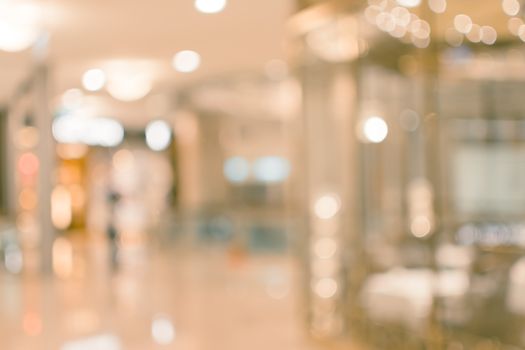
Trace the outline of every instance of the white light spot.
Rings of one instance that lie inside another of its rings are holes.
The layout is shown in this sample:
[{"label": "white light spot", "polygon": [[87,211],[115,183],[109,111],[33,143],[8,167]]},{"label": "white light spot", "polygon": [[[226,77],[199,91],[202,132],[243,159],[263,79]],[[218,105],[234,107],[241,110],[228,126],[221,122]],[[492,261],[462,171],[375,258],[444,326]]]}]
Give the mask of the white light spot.
[{"label": "white light spot", "polygon": [[161,345],[169,345],[174,341],[175,337],[175,329],[171,321],[167,317],[159,316],[153,320],[151,327],[151,333],[153,340],[157,343]]},{"label": "white light spot", "polygon": [[124,71],[112,73],[108,82],[107,89],[110,95],[116,99],[127,102],[141,99],[147,95],[148,95],[152,88],[152,84],[151,77],[147,74],[130,70],[126,72]]},{"label": "white light spot", "polygon": [[253,172],[255,179],[256,179],[262,182],[272,183],[281,182],[287,179],[290,173],[290,165],[288,160],[282,157],[274,156],[269,156],[256,159],[253,165]]},{"label": "white light spot", "polygon": [[469,33],[472,29],[473,23],[470,17],[464,14],[460,14],[454,17],[454,26],[458,32],[465,34]]},{"label": "white light spot", "polygon": [[519,13],[520,9],[520,5],[519,1],[515,0],[503,0],[502,4],[503,10],[507,15],[511,16],[515,16]]},{"label": "white light spot", "polygon": [[145,133],[146,138],[146,142],[149,148],[155,151],[161,151],[167,149],[171,142],[172,133],[170,125],[166,122],[161,120],[157,120],[149,123],[146,128]]},{"label": "white light spot", "polygon": [[431,30],[429,23],[423,20],[415,20],[410,26],[410,32],[418,39],[422,39],[422,40],[426,39],[430,36]]},{"label": "white light spot", "polygon": [[103,335],[95,336],[74,341],[69,342],[65,344],[61,347],[61,350],[122,350],[120,339],[113,335],[109,334],[105,334]]},{"label": "white light spot", "polygon": [[316,216],[322,219],[329,219],[335,216],[339,211],[341,207],[341,203],[340,202],[339,197],[334,194],[330,194],[320,197],[315,203],[314,208],[314,212]]},{"label": "white light spot", "polygon": [[6,16],[8,18],[0,18],[0,50],[11,52],[15,52],[22,51],[27,49],[36,42],[38,35],[37,29],[34,25],[27,23],[22,23]]},{"label": "white light spot", "polygon": [[489,26],[483,26],[481,29],[481,41],[487,45],[492,45],[496,42],[497,38],[497,32],[493,27]]},{"label": "white light spot", "polygon": [[387,12],[381,12],[376,18],[376,23],[378,27],[382,30],[386,32],[389,32],[395,29],[396,25],[395,19],[393,15]]},{"label": "white light spot", "polygon": [[82,79],[82,83],[85,89],[92,92],[101,90],[105,86],[106,82],[106,76],[103,70],[96,68],[88,70],[84,73]]},{"label": "white light spot", "polygon": [[406,8],[402,7],[394,7],[391,11],[391,13],[395,20],[396,25],[398,26],[407,27],[410,22],[411,18],[410,13]]},{"label": "white light spot", "polygon": [[67,115],[56,118],[53,122],[52,131],[55,140],[60,143],[73,144],[83,144],[95,146],[114,147],[120,144],[124,138],[124,129],[122,125],[115,120],[107,118],[101,118],[72,115]]},{"label": "white light spot", "polygon": [[481,40],[481,28],[480,26],[476,24],[472,24],[470,31],[466,35],[469,40],[474,43],[479,43]]},{"label": "white light spot", "polygon": [[402,6],[409,8],[413,8],[418,6],[421,4],[421,0],[397,0],[397,3]]},{"label": "white light spot", "polygon": [[218,13],[224,10],[227,4],[227,0],[195,0],[194,4],[196,9],[200,12],[208,14],[217,13]]},{"label": "white light spot", "polygon": [[363,123],[362,128],[363,135],[366,139],[366,141],[373,143],[379,143],[383,142],[386,138],[388,134],[388,126],[386,122],[380,117],[376,116],[368,117]]},{"label": "white light spot", "polygon": [[433,12],[440,14],[445,12],[447,7],[447,3],[446,0],[430,0],[428,1],[429,7]]},{"label": "white light spot", "polygon": [[225,161],[223,170],[226,178],[229,182],[236,183],[241,183],[247,180],[249,176],[250,172],[250,166],[247,160],[241,157],[231,157]]},{"label": "white light spot", "polygon": [[198,69],[201,63],[201,57],[197,52],[189,50],[185,50],[177,53],[175,55],[172,62],[174,68],[179,72],[185,73],[189,73],[194,71]]},{"label": "white light spot", "polygon": [[11,273],[16,274],[21,272],[23,267],[23,257],[22,253],[19,248],[15,245],[9,245],[5,248],[4,259],[4,263],[7,270]]}]

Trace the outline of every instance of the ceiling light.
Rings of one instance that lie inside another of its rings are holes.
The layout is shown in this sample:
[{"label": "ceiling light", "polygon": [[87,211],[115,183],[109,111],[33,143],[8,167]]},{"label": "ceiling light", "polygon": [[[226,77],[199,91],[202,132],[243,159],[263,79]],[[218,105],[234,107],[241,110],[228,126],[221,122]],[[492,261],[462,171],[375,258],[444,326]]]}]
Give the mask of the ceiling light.
[{"label": "ceiling light", "polygon": [[175,69],[180,72],[187,73],[193,72],[199,68],[201,61],[201,57],[197,52],[189,50],[185,50],[179,52],[174,56],[172,64]]},{"label": "ceiling light", "polygon": [[226,6],[227,2],[227,0],[195,0],[195,8],[200,12],[208,14],[217,13],[223,11]]},{"label": "ceiling light", "polygon": [[106,76],[103,70],[97,68],[91,69],[85,72],[82,78],[82,83],[85,89],[92,92],[99,91],[105,86],[106,82]]},{"label": "ceiling light", "polygon": [[0,20],[0,50],[11,52],[15,52],[22,51],[28,48],[33,45],[37,38],[38,34],[36,28],[31,26],[23,25],[2,20]]},{"label": "ceiling light", "polygon": [[133,101],[138,100],[146,96],[152,90],[152,82],[149,77],[143,74],[131,72],[126,73],[111,75],[107,85],[107,90],[113,98],[123,101]]},{"label": "ceiling light", "polygon": [[37,40],[39,33],[39,28],[38,23],[40,15],[40,10],[36,5],[27,3],[22,3],[11,1],[2,1],[0,4],[0,50],[11,52],[15,52],[22,51],[31,47]]}]

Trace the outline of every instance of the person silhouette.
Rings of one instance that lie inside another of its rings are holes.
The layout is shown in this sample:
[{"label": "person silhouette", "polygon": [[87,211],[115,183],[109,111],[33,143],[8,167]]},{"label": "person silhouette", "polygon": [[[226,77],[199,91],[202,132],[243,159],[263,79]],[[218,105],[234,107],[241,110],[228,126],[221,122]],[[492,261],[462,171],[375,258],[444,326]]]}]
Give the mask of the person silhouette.
[{"label": "person silhouette", "polygon": [[108,195],[108,199],[109,205],[110,217],[107,228],[107,235],[109,247],[110,259],[110,263],[113,269],[116,269],[118,266],[118,238],[119,234],[115,222],[115,209],[121,197],[119,193],[111,189],[110,188]]}]

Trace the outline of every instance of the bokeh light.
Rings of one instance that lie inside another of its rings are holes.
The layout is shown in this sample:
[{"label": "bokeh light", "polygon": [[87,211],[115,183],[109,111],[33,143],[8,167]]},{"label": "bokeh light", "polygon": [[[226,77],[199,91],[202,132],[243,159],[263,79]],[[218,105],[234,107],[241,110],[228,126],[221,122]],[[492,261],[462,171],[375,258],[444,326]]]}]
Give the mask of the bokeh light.
[{"label": "bokeh light", "polygon": [[362,134],[366,141],[373,143],[379,143],[383,142],[386,138],[388,134],[388,126],[384,119],[380,117],[376,116],[372,116],[365,119],[362,124]]},{"label": "bokeh light", "polygon": [[322,219],[329,219],[335,216],[339,211],[341,207],[340,199],[337,195],[333,194],[322,195],[315,203],[314,206],[314,212],[316,216]]},{"label": "bokeh light", "polygon": [[194,71],[198,69],[201,63],[201,59],[200,55],[196,52],[191,50],[186,50],[176,53],[172,62],[174,69],[180,72],[185,73],[189,73]]},{"label": "bokeh light", "polygon": [[155,151],[161,151],[167,149],[171,142],[172,134],[172,130],[169,124],[162,120],[157,120],[149,123],[145,130],[146,142],[149,148]]},{"label": "bokeh light", "polygon": [[218,13],[224,10],[227,4],[227,0],[195,0],[194,4],[196,9],[200,12],[208,14],[217,13]]},{"label": "bokeh light", "polygon": [[85,89],[92,92],[99,91],[105,86],[106,82],[106,76],[104,71],[98,68],[94,68],[87,71],[83,74],[82,79],[82,83]]}]

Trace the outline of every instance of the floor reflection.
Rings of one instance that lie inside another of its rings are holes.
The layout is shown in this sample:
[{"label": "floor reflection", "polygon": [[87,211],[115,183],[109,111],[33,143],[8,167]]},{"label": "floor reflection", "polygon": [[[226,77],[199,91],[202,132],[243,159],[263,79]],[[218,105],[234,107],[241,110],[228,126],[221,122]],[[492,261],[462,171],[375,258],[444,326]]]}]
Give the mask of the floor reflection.
[{"label": "floor reflection", "polygon": [[96,241],[60,238],[54,247],[61,259],[55,261],[53,277],[30,273],[15,275],[5,272],[0,273],[0,337],[3,349],[17,350],[40,349],[83,350],[185,349],[191,350],[246,349],[315,349],[302,330],[299,293],[295,288],[297,276],[295,262],[288,256],[281,254],[248,254],[232,248],[199,244],[198,239],[189,235],[147,246],[134,247],[119,251],[119,264],[117,269],[111,268],[109,249],[103,240]]}]

